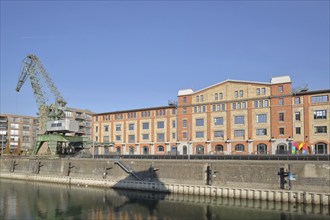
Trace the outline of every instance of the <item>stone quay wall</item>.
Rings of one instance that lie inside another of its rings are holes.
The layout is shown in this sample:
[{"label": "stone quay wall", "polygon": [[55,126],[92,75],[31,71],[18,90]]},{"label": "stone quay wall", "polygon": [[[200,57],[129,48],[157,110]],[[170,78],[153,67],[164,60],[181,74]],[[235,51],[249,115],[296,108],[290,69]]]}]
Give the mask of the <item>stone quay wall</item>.
[{"label": "stone quay wall", "polygon": [[[7,178],[38,181],[69,184],[103,187],[108,187],[163,192],[230,197],[278,201],[330,205],[330,161],[265,161],[221,160],[217,161],[195,160],[139,160],[129,159],[125,160],[103,159],[94,160],[90,159],[44,159],[2,158],[0,164],[0,178]],[[280,189],[280,178],[278,174],[281,167],[288,171],[289,167],[291,172],[295,174],[295,180],[290,181],[291,189],[287,183],[285,189]],[[207,177],[207,170],[211,170],[211,176]]]}]

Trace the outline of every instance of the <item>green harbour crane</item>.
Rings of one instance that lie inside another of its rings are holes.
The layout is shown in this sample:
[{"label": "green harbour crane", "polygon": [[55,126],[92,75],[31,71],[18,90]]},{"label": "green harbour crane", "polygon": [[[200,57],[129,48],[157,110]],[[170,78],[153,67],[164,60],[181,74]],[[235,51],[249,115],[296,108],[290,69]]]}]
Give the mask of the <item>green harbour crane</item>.
[{"label": "green harbour crane", "polygon": [[[82,149],[83,145],[84,139],[79,132],[79,126],[77,121],[66,118],[65,112],[67,103],[63,98],[39,59],[36,55],[30,54],[25,57],[22,63],[21,70],[16,87],[16,91],[19,92],[27,79],[29,79],[33,92],[38,111],[40,132],[37,136],[37,143],[33,152],[37,154],[44,145],[51,155],[57,155],[66,152],[73,152],[77,151],[77,148],[72,146],[79,146],[78,149]],[[54,97],[54,102],[50,104],[48,103],[49,99],[47,95],[48,90]]]}]

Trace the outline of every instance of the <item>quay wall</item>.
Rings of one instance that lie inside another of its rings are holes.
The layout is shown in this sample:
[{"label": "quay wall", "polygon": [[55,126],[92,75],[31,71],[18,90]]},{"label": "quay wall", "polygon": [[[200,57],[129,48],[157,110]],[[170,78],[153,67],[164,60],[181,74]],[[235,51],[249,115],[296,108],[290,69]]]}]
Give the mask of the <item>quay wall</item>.
[{"label": "quay wall", "polygon": [[[195,160],[186,161],[180,160],[141,160],[127,159],[118,161],[113,159],[44,159],[2,158],[0,162],[0,178],[8,178],[48,182],[105,187],[109,187],[141,190],[176,193],[256,199],[330,205],[330,166],[329,161],[265,161],[221,160],[217,161]],[[292,188],[280,189],[280,178],[278,174],[280,168],[289,169],[295,174],[296,180],[290,181]],[[207,179],[208,166],[212,173],[211,179]]]}]

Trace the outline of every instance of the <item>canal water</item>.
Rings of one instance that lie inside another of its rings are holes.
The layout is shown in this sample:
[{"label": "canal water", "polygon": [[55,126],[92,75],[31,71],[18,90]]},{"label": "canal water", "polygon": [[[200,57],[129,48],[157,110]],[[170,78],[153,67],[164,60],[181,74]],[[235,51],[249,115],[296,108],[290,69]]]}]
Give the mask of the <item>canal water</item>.
[{"label": "canal water", "polygon": [[159,219],[163,220],[176,219],[188,220],[242,219],[279,220],[330,219],[329,210],[329,206],[313,206],[298,204],[280,203],[255,200],[243,200],[228,198],[219,198],[204,196],[198,196],[175,194],[165,194],[134,191],[94,188],[87,186],[73,186],[35,182],[29,182],[13,180],[0,179],[0,219],[20,219],[24,220],[37,219],[93,219],[132,219],[136,220],[143,219],[154,220]]}]

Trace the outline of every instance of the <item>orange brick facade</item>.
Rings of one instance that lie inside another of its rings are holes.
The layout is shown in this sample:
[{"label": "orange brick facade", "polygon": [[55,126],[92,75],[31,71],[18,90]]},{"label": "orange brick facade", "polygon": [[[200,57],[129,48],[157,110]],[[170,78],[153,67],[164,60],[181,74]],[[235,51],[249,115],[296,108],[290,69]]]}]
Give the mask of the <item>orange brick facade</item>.
[{"label": "orange brick facade", "polygon": [[[247,81],[227,80],[197,91],[189,89],[178,91],[177,105],[95,114],[93,119],[94,154],[234,154],[329,154],[330,137],[329,133],[330,117],[330,104],[329,100],[330,90],[308,91],[293,92],[291,86],[291,80],[289,76],[273,77],[270,83],[251,82]],[[297,146],[294,152],[292,146]]]}]

